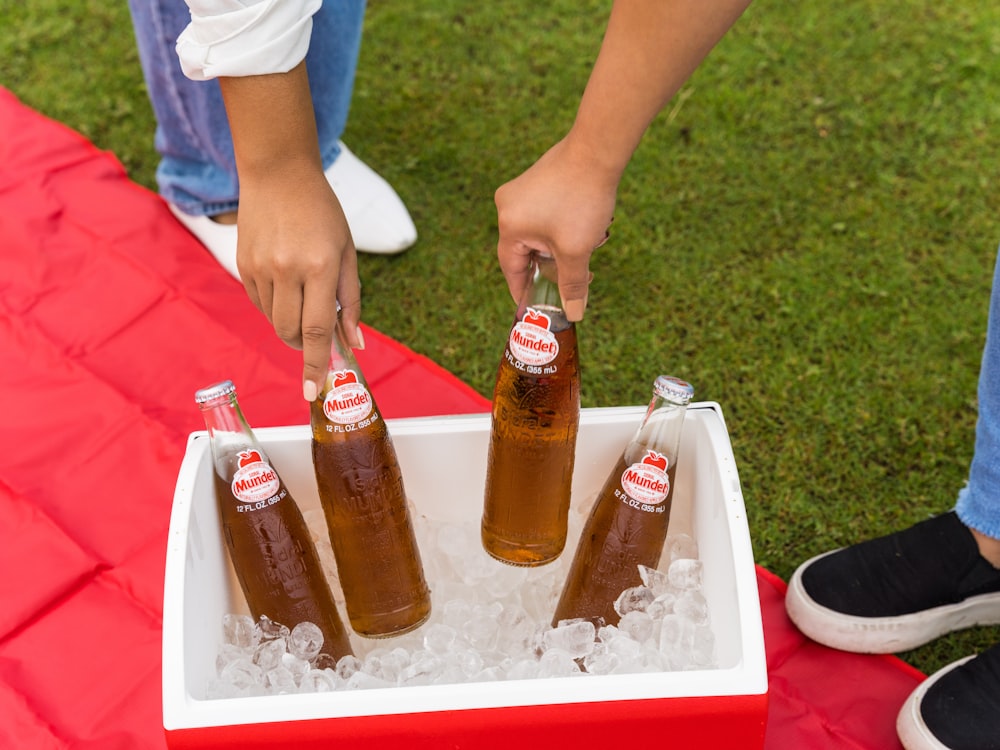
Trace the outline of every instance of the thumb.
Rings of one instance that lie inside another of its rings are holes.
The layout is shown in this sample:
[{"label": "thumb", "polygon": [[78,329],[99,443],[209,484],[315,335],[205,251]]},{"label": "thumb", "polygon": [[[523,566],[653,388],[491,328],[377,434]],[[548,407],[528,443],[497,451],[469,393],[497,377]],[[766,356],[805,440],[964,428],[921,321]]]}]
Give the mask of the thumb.
[{"label": "thumb", "polygon": [[588,300],[589,284],[593,278],[593,274],[589,272],[588,258],[581,258],[577,260],[567,260],[559,267],[558,278],[558,285],[563,308],[569,322],[577,322],[583,319]]}]

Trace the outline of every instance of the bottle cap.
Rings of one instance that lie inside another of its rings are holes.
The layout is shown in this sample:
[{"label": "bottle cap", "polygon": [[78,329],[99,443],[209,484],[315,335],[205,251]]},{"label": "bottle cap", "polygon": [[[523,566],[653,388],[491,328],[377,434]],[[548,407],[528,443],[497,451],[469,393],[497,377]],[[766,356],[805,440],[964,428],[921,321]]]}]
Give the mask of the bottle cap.
[{"label": "bottle cap", "polygon": [[694,391],[693,387],[688,383],[676,377],[660,375],[654,383],[654,394],[672,402],[685,405],[689,403],[693,397]]},{"label": "bottle cap", "polygon": [[196,391],[195,396],[195,403],[201,404],[235,393],[236,389],[234,384],[230,379]]}]

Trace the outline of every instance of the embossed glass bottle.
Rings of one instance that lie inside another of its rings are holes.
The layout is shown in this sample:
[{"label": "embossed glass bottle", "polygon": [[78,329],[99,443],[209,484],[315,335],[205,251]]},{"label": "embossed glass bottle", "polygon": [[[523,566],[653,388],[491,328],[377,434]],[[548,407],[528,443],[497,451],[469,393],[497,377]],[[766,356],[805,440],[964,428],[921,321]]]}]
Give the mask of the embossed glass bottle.
[{"label": "embossed glass bottle", "polygon": [[204,418],[209,433],[214,466],[214,481],[225,541],[239,582],[250,610],[255,618],[265,616],[290,628],[302,622],[311,622],[320,628],[324,637],[323,651],[336,659],[351,653],[347,631],[342,622],[310,534],[299,508],[275,470],[242,413],[232,380],[196,391],[195,400]]},{"label": "embossed glass bottle", "polygon": [[420,626],[430,615],[431,603],[406,497],[403,480],[392,439],[353,354],[346,345],[338,321],[327,378],[318,398],[311,404],[312,448],[314,468],[350,622],[357,634],[375,639],[400,634]]},{"label": "embossed glass bottle", "polygon": [[524,566],[538,566],[556,560],[565,545],[580,407],[580,374],[575,324],[568,320],[561,306],[554,259],[535,253],[532,276],[517,309],[498,370],[493,400],[490,440],[481,533],[483,546],[490,555],[505,563]]},{"label": "embossed glass bottle", "polygon": [[666,539],[682,428],[687,406],[693,395],[691,384],[676,378],[661,375],[655,380],[652,399],[642,422],[606,481],[585,524],[552,623],[574,618],[603,619],[606,624],[617,624],[620,619],[613,604],[624,589],[640,585],[638,565],[656,568]]}]

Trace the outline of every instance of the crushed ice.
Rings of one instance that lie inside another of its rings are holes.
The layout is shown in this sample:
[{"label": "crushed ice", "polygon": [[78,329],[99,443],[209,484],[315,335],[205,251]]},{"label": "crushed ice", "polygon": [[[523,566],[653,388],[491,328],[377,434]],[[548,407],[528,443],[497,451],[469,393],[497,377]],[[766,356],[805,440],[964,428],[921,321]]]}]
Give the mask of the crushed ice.
[{"label": "crushed ice", "polygon": [[[569,547],[556,562],[537,568],[510,567],[494,560],[481,549],[478,523],[465,525],[432,521],[413,513],[427,578],[432,587],[432,616],[415,631],[392,639],[370,640],[350,635],[355,655],[335,660],[322,651],[322,634],[313,623],[301,623],[292,629],[264,618],[257,622],[247,615],[225,614],[213,678],[205,690],[208,699],[246,696],[489,681],[717,668],[715,644],[707,603],[701,591],[703,570],[693,538],[680,534],[668,536],[664,557],[665,572],[639,566],[641,585],[623,591],[614,606],[621,618],[617,625],[598,625],[586,620],[562,621],[555,629],[549,624],[573,555]],[[345,610],[321,510],[305,514],[342,614]],[[569,540],[577,540],[585,517],[580,511],[571,514]]]}]

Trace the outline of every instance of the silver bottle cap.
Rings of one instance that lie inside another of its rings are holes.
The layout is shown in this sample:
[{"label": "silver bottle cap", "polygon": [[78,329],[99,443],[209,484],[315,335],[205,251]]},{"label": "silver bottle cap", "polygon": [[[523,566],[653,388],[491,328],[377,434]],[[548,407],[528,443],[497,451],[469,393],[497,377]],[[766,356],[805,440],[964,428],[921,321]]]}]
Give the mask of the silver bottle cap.
[{"label": "silver bottle cap", "polygon": [[234,384],[231,380],[226,380],[211,386],[196,391],[195,396],[195,400],[196,404],[202,404],[231,394],[235,392],[236,388]]},{"label": "silver bottle cap", "polygon": [[676,377],[660,375],[654,383],[654,394],[675,403],[685,405],[689,403],[693,397],[694,391],[693,387],[688,383]]}]

